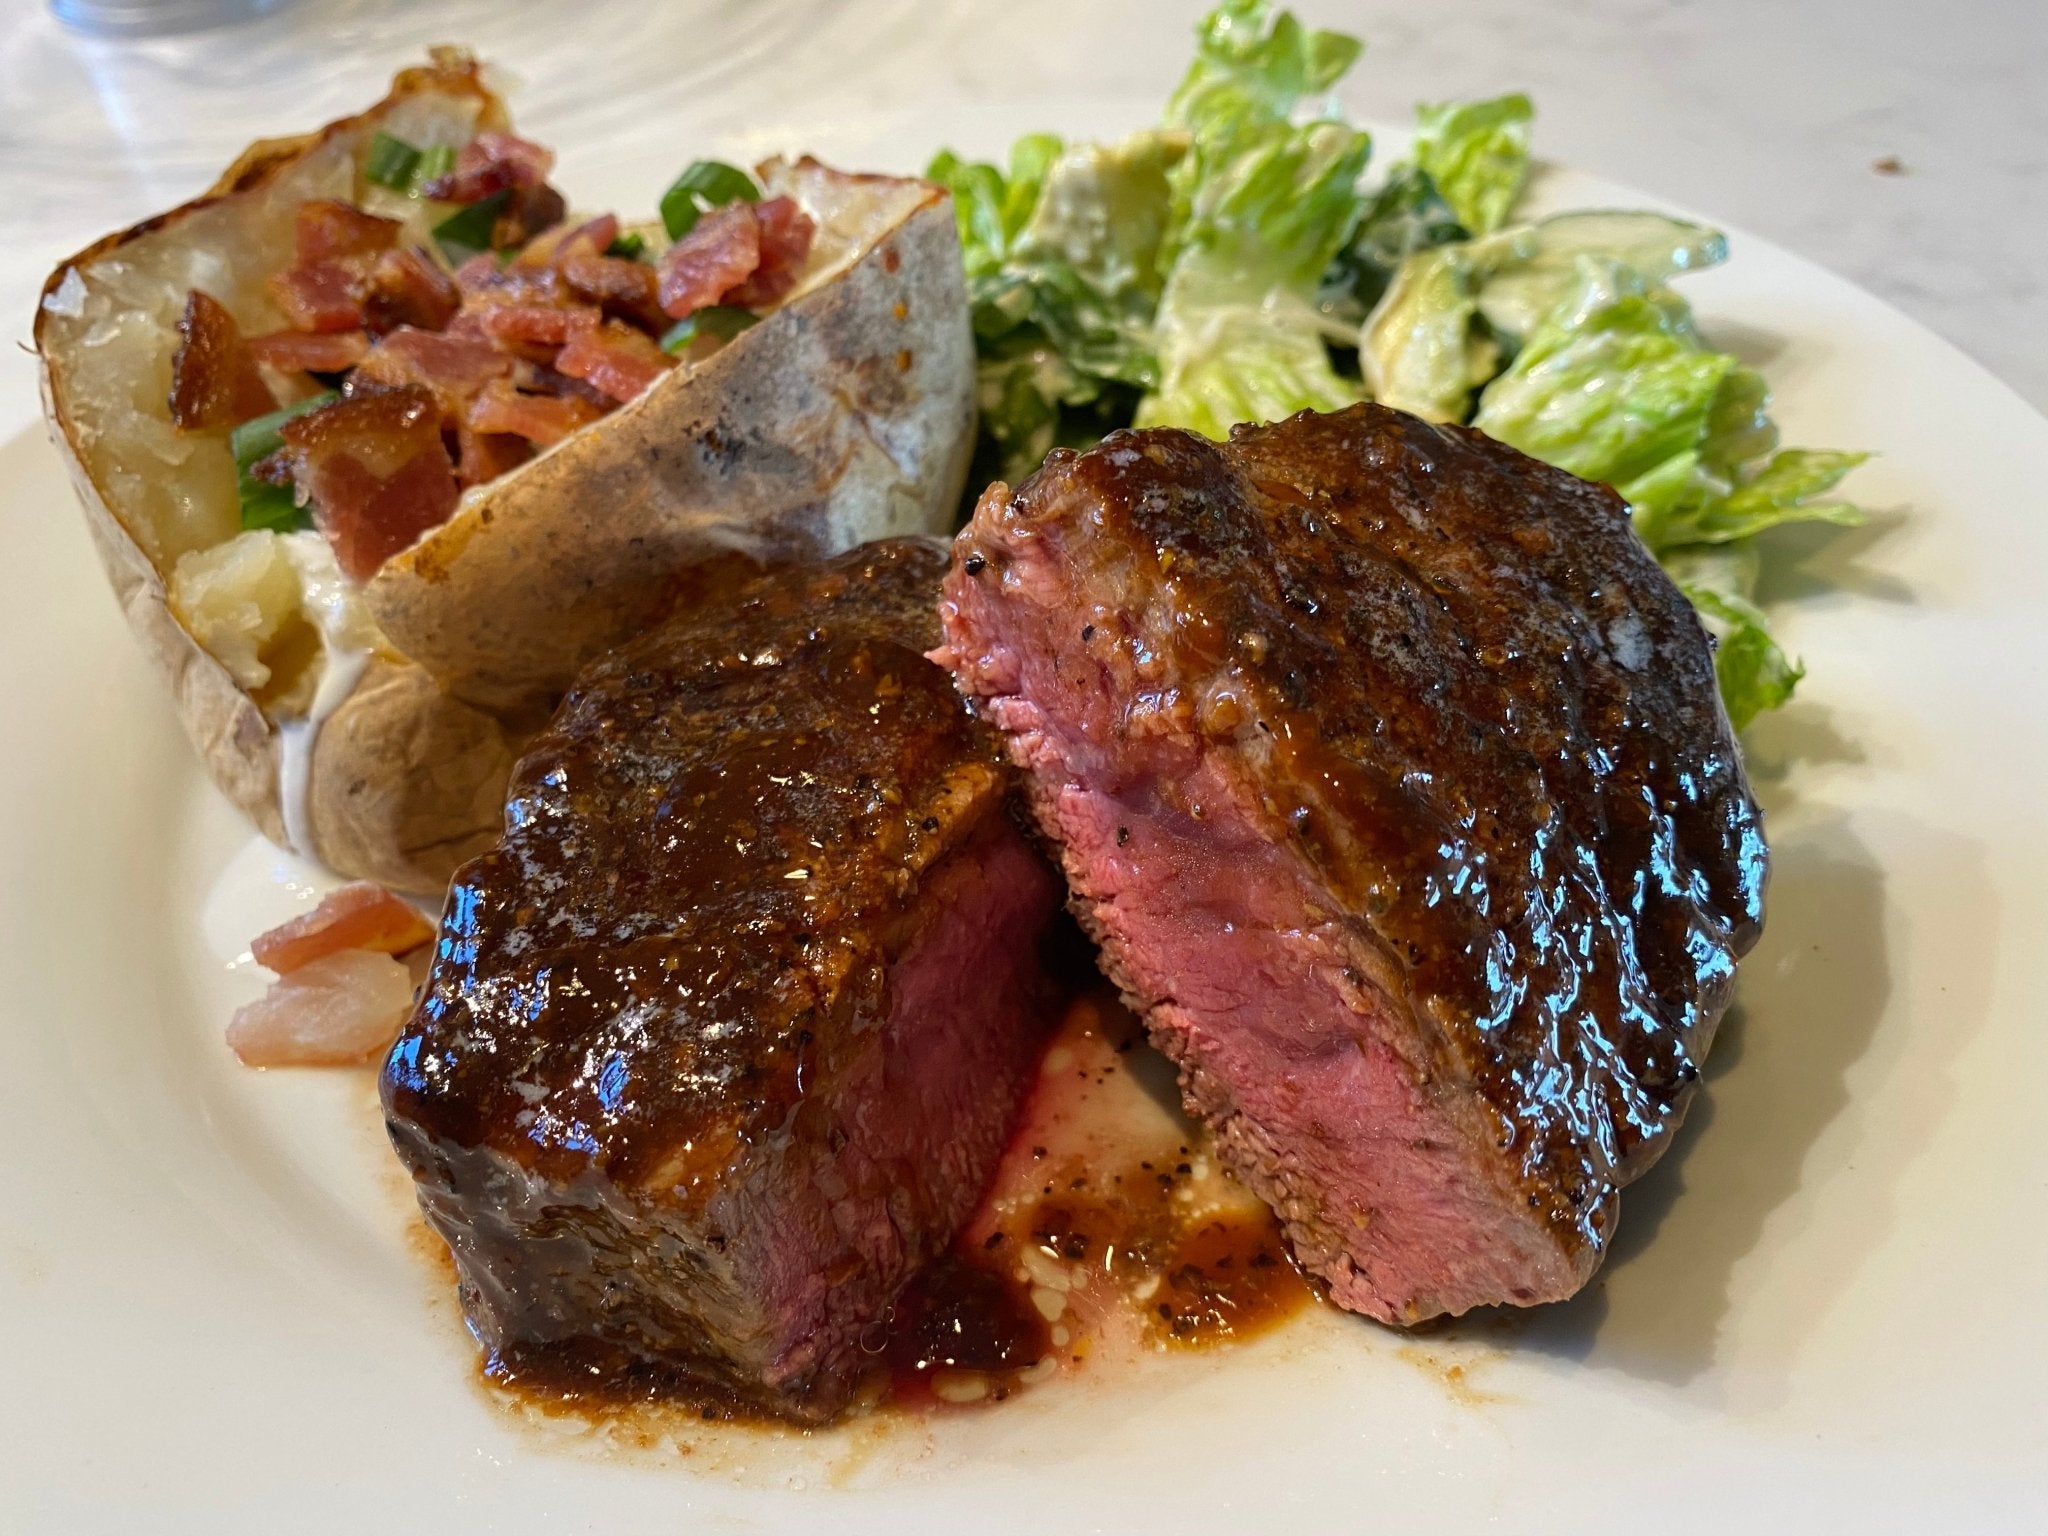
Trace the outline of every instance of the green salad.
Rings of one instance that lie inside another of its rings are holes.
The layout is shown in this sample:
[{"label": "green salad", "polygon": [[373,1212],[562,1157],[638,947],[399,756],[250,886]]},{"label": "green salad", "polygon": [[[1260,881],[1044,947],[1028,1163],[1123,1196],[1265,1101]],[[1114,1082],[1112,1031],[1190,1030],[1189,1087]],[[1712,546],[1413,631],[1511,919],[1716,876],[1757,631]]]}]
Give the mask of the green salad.
[{"label": "green salad", "polygon": [[1369,176],[1370,135],[1337,115],[1328,93],[1362,52],[1357,38],[1308,28],[1263,0],[1226,0],[1199,24],[1197,56],[1157,125],[1105,146],[1034,133],[1016,142],[1004,167],[938,154],[927,173],[954,192],[978,343],[981,437],[975,484],[1023,478],[1054,445],[1087,446],[1115,427],[1173,425],[1221,438],[1230,426],[1373,399],[1432,420],[1467,423],[1538,458],[1615,488],[1630,504],[1637,530],[1716,634],[1719,686],[1737,728],[1790,698],[1802,672],[1774,641],[1754,600],[1757,533],[1793,521],[1857,522],[1860,512],[1826,496],[1863,454],[1779,448],[1762,375],[1704,340],[1671,280],[1726,259],[1721,233],[1651,212],[1596,210],[1516,219],[1528,172],[1533,107],[1525,96],[1420,108],[1411,158]]}]

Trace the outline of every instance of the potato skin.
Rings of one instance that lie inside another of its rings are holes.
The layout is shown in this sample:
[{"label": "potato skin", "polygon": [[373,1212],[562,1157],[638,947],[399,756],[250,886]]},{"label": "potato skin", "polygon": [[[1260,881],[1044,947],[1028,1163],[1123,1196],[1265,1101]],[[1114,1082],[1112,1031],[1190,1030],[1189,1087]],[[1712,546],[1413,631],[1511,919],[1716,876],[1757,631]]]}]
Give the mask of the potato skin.
[{"label": "potato skin", "polygon": [[[668,375],[643,397],[471,496],[450,524],[389,564],[363,593],[389,641],[318,731],[305,806],[314,857],[338,872],[418,893],[439,893],[455,866],[495,840],[502,825],[502,789],[518,751],[580,664],[667,606],[722,582],[726,569],[828,552],[889,533],[945,530],[959,495],[972,433],[972,347],[951,209],[938,188],[895,181],[910,190],[908,214],[844,271],[790,303],[698,369]],[[74,478],[89,529],[123,613],[170,691],[186,731],[216,784],[272,842],[286,843],[280,796],[280,728],[181,624],[167,596],[176,549],[89,466],[100,423],[68,383],[69,338],[39,309],[36,328],[47,425]],[[147,237],[171,241],[195,214],[214,221],[344,134],[361,133],[409,97],[437,94],[468,104],[478,127],[506,125],[504,109],[467,56],[450,53],[400,75],[379,107],[308,135],[253,144],[204,197],[100,241],[54,269],[43,295]]]}]

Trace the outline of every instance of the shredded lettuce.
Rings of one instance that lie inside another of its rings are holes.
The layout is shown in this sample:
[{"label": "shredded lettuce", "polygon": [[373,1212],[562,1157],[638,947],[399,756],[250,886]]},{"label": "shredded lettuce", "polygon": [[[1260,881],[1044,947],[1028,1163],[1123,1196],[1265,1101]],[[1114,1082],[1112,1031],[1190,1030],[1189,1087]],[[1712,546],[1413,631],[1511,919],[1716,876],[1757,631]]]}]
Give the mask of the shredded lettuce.
[{"label": "shredded lettuce", "polygon": [[1706,342],[1670,281],[1726,259],[1726,240],[1714,229],[1644,211],[1586,210],[1515,222],[1530,172],[1531,105],[1524,95],[1420,108],[1412,158],[1368,184],[1369,136],[1338,116],[1328,94],[1361,55],[1357,39],[1307,27],[1266,0],[1225,0],[1198,25],[1195,59],[1156,125],[1112,145],[1074,144],[1044,133],[1020,138],[1003,167],[940,153],[927,173],[953,191],[979,353],[980,438],[974,480],[1023,478],[1056,446],[1083,446],[1122,425],[1173,425],[1221,438],[1234,425],[1373,399],[1436,421],[1466,422],[1543,460],[1614,487],[1629,503],[1636,528],[1716,636],[1719,684],[1738,727],[1789,698],[1803,671],[1774,643],[1756,599],[1757,535],[1792,522],[1855,523],[1861,512],[1829,496],[1862,455],[1780,448],[1762,374]]},{"label": "shredded lettuce", "polygon": [[1526,96],[1518,93],[1478,102],[1418,107],[1418,128],[1413,152],[1416,164],[1431,177],[1460,222],[1476,236],[1500,229],[1527,182],[1533,106]]}]

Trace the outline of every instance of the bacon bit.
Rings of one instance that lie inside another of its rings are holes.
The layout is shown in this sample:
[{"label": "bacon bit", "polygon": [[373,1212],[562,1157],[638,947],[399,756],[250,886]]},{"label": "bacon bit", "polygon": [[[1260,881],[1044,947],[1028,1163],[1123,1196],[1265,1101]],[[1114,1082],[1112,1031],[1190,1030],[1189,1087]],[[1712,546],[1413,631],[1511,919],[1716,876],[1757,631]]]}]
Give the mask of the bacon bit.
[{"label": "bacon bit", "polygon": [[173,358],[169,406],[172,423],[182,430],[221,430],[273,411],[277,403],[258,372],[250,349],[228,309],[210,295],[193,288],[177,326],[181,339]]},{"label": "bacon bit", "polygon": [[569,341],[556,358],[555,368],[564,375],[586,381],[620,403],[633,400],[676,363],[647,334],[613,319],[598,324],[590,316],[577,316],[572,323]]},{"label": "bacon bit", "polygon": [[371,215],[346,202],[332,199],[316,199],[300,204],[295,216],[295,252],[298,266],[311,266],[355,256],[373,255],[394,247],[402,227],[400,221]]},{"label": "bacon bit", "polygon": [[405,326],[441,331],[456,317],[461,305],[461,294],[454,280],[417,246],[390,250],[380,256],[368,279],[366,307],[370,328],[380,334]]},{"label": "bacon bit", "polygon": [[523,367],[516,381],[520,389],[527,392],[583,400],[596,408],[601,415],[617,408],[618,402],[586,381],[566,376],[548,365],[528,364]]},{"label": "bacon bit", "polygon": [[286,422],[278,429],[285,445],[280,454],[335,553],[340,569],[353,580],[366,581],[390,557],[448,519],[460,498],[453,465],[441,436],[441,404],[429,388],[411,386],[350,397]]},{"label": "bacon bit", "polygon": [[466,427],[458,429],[458,477],[463,487],[488,483],[524,463],[532,456],[533,446],[522,436],[505,433],[473,431]]},{"label": "bacon bit", "polygon": [[658,280],[654,269],[639,262],[576,250],[567,254],[559,266],[570,288],[579,295],[601,305],[605,313],[657,332],[666,328],[666,319],[659,299]]},{"label": "bacon bit", "polygon": [[761,234],[754,203],[736,202],[708,212],[690,232],[663,254],[659,266],[658,293],[662,311],[678,321],[702,308],[718,303],[727,291],[742,283],[754,272],[761,260]]},{"label": "bacon bit", "polygon": [[454,278],[459,290],[465,295],[492,291],[524,277],[514,268],[502,267],[496,256],[489,253],[480,253],[465,260],[455,268]]},{"label": "bacon bit", "polygon": [[276,981],[261,998],[237,1010],[227,1028],[227,1043],[246,1066],[347,1066],[371,1063],[388,1050],[413,1005],[414,978],[405,964],[387,954],[349,948],[309,962]]},{"label": "bacon bit", "polygon": [[322,333],[359,329],[364,327],[365,277],[356,266],[337,261],[291,267],[270,277],[268,287],[294,329]]},{"label": "bacon bit", "polygon": [[491,241],[494,250],[508,250],[521,247],[544,232],[558,225],[567,215],[567,202],[555,188],[544,186],[513,188],[509,201],[493,223]]},{"label": "bacon bit", "polygon": [[370,348],[369,336],[361,330],[325,334],[287,330],[252,338],[248,344],[250,353],[256,362],[284,372],[338,373],[353,367],[361,361]]},{"label": "bacon bit", "polygon": [[756,309],[778,303],[794,289],[810,251],[816,228],[814,221],[789,197],[775,197],[753,205],[759,228],[760,260],[752,274],[722,296],[722,303]]},{"label": "bacon bit", "polygon": [[419,386],[432,391],[446,422],[460,422],[469,404],[492,380],[511,375],[517,361],[486,341],[403,326],[380,340],[361,361],[350,381],[350,394],[369,387]]},{"label": "bacon bit", "polygon": [[398,956],[433,939],[435,928],[418,910],[376,882],[364,880],[346,884],[326,894],[314,908],[262,933],[250,943],[251,957],[270,970],[284,976],[314,960],[343,950],[360,949]]},{"label": "bacon bit", "polygon": [[568,341],[572,322],[579,314],[587,316],[595,313],[588,308],[531,304],[506,304],[480,309],[473,312],[482,335],[523,352],[528,348],[542,349],[542,356],[551,356],[551,349],[559,347]]},{"label": "bacon bit", "polygon": [[574,226],[561,225],[538,236],[513,258],[513,267],[541,267],[559,264],[559,260],[577,253],[603,255],[618,237],[619,223],[617,216],[606,214]]},{"label": "bacon bit", "polygon": [[603,415],[603,409],[581,398],[519,393],[507,382],[499,381],[490,385],[470,408],[467,421],[473,432],[488,434],[510,433],[542,446],[553,444]]},{"label": "bacon bit", "polygon": [[460,149],[452,172],[424,183],[420,192],[429,199],[469,204],[501,191],[543,185],[556,159],[550,150],[507,132],[493,130],[480,133]]}]

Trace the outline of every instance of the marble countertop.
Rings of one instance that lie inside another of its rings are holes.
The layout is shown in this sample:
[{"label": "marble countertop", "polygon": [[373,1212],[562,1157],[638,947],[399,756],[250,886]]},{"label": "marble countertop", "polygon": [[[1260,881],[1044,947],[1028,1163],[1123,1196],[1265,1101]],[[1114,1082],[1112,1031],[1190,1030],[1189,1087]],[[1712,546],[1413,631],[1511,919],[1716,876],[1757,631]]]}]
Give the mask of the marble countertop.
[{"label": "marble countertop", "polygon": [[[258,21],[141,42],[84,38],[61,27],[38,0],[11,0],[0,32],[0,311],[15,338],[25,337],[40,279],[69,250],[199,191],[250,138],[307,127],[373,99],[392,68],[432,42],[461,40],[507,65],[524,84],[515,102],[523,125],[565,150],[564,179],[615,135],[661,132],[678,143],[771,134],[776,118],[809,127],[920,107],[1003,100],[987,146],[1060,120],[1023,107],[1103,97],[1161,101],[1184,66],[1201,0],[1030,0],[998,6],[957,0],[687,0],[292,0]],[[1866,286],[1970,353],[2040,409],[2048,399],[2048,5],[2028,0],[1300,0],[1304,17],[1365,36],[1369,51],[1345,89],[1353,111],[1372,120],[1404,121],[1413,102],[1527,89],[1539,105],[1538,152],[1768,237]],[[0,371],[0,429],[17,430],[33,410],[33,367],[20,354]]]}]

